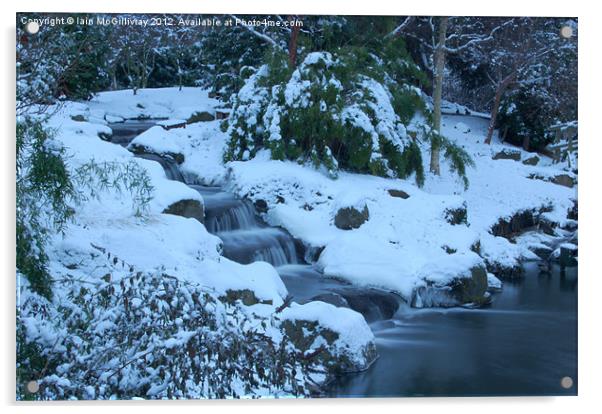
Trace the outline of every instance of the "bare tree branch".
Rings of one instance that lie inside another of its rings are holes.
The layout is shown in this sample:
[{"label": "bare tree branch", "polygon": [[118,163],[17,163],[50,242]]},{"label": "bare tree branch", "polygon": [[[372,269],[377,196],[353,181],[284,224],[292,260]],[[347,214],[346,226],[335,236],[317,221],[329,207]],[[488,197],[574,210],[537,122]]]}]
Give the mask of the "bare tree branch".
[{"label": "bare tree branch", "polygon": [[[287,51],[272,38],[264,34],[257,31],[251,27],[247,25],[242,25],[242,27],[254,35],[258,37],[267,42],[273,46],[281,50],[286,52]],[[236,16],[231,14],[230,16],[236,20],[242,20]]]},{"label": "bare tree branch", "polygon": [[397,35],[405,29],[413,19],[413,17],[408,15],[400,25],[398,25],[395,29],[385,36],[385,38],[388,38]]}]

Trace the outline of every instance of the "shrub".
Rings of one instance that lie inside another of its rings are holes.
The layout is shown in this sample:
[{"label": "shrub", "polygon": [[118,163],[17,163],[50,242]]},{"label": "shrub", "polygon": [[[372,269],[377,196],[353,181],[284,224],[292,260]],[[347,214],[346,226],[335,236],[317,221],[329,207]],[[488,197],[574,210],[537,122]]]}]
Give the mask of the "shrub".
[{"label": "shrub", "polygon": [[26,277],[34,291],[47,298],[51,298],[51,278],[47,269],[48,258],[45,252],[46,241],[51,233],[60,231],[74,212],[68,202],[75,194],[70,174],[63,160],[64,150],[52,138],[51,134],[45,129],[40,121],[27,118],[17,123],[16,136],[16,240],[17,247],[16,258],[17,269]]},{"label": "shrub", "polygon": [[[98,282],[84,282],[69,278],[60,281],[62,296],[60,303],[52,303],[24,288],[17,320],[17,399],[130,399],[136,397],[155,399],[208,398],[234,398],[264,392],[269,395],[308,395],[315,386],[309,373],[321,371],[320,363],[305,355],[301,355],[285,336],[273,333],[275,327],[269,317],[250,317],[238,302],[228,306],[199,286],[181,281],[169,275],[134,273],[113,281],[110,274]],[[36,379],[41,388],[34,396],[24,390],[26,382]]]},{"label": "shrub", "polygon": [[288,159],[325,168],[334,178],[340,169],[389,177],[406,177],[415,172],[417,181],[422,181],[422,162],[418,146],[408,134],[402,118],[408,126],[416,113],[426,109],[419,90],[408,84],[400,84],[391,78],[383,68],[381,58],[365,49],[355,47],[340,50],[335,54],[324,52],[311,52],[294,71],[288,68],[285,54],[274,52],[266,64],[257,71],[234,98],[234,106],[229,121],[229,141],[224,160],[246,160],[253,157],[260,149],[270,149],[272,159]]},{"label": "shrub", "polygon": [[26,278],[34,291],[49,299],[52,295],[52,278],[47,269],[48,259],[45,249],[49,237],[62,231],[69,220],[74,214],[74,207],[92,197],[99,197],[103,191],[127,191],[132,197],[132,206],[137,216],[147,212],[148,206],[153,194],[153,189],[146,171],[133,161],[126,164],[118,163],[98,163],[91,161],[70,172],[65,162],[65,152],[61,144],[52,138],[52,131],[45,129],[42,121],[28,117],[22,117],[17,124],[16,137],[16,267]]},{"label": "shrub", "polygon": [[527,88],[520,88],[507,96],[501,103],[500,110],[497,119],[498,127],[500,130],[504,140],[518,146],[523,146],[525,140],[528,140],[528,150],[540,150],[551,142],[552,136],[546,132],[548,127],[552,125],[557,119],[557,108],[553,104],[552,100],[547,97],[545,92],[541,89]]}]

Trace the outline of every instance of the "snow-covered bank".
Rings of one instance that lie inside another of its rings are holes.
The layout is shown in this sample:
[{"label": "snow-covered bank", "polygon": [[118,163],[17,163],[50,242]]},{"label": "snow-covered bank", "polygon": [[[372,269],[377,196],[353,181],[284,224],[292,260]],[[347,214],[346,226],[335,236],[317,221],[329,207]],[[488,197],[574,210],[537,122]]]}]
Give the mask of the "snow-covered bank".
[{"label": "snow-covered bank", "polygon": [[[316,347],[324,343],[329,345],[328,349],[319,349],[314,356],[307,356],[313,369],[322,370],[321,374],[310,374],[297,367],[298,386],[319,385],[330,378],[332,374],[362,369],[368,366],[375,357],[373,337],[363,317],[355,312],[330,306],[329,313],[333,318],[327,326],[323,326],[309,307],[299,307],[294,316],[279,315],[288,292],[276,271],[269,263],[259,262],[243,265],[220,256],[222,240],[208,233],[200,220],[165,213],[168,207],[181,200],[192,200],[203,203],[201,194],[180,182],[168,180],[162,167],[157,162],[139,158],[120,146],[109,142],[111,131],[106,122],[137,115],[132,110],[132,104],[124,105],[121,99],[122,91],[113,96],[123,105],[104,98],[86,104],[67,102],[58,108],[53,108],[47,125],[53,129],[56,142],[64,148],[68,167],[74,176],[85,175],[88,183],[76,181],[76,190],[82,194],[75,215],[62,234],[55,235],[47,249],[50,271],[56,281],[53,301],[77,309],[80,305],[71,301],[70,290],[80,286],[103,289],[104,283],[123,285],[134,275],[146,274],[152,277],[172,278],[209,294],[214,300],[237,309],[224,312],[226,322],[233,324],[242,311],[250,323],[240,327],[241,331],[256,332],[271,339],[275,345],[285,344],[294,355],[312,351],[305,348],[305,330],[298,331],[293,339],[287,332],[295,332],[301,320],[313,328],[312,337]],[[219,136],[218,122],[206,122],[171,131],[172,136],[184,132],[174,143],[184,149],[190,171],[199,172],[195,165],[206,166],[203,153],[191,145],[193,136],[199,146],[212,146],[212,139]],[[77,326],[55,326],[62,317],[58,308],[53,320],[43,315],[27,314],[30,328],[26,333],[27,341],[41,344],[48,333],[64,346]],[[150,101],[163,103],[152,111],[152,116],[167,116],[181,109],[176,104],[180,95],[164,89],[165,95],[155,91]],[[271,390],[247,387],[242,381],[236,393],[271,396],[278,396],[317,391],[309,388]],[[109,394],[82,394],[80,389],[71,388],[60,376],[47,380],[67,396],[79,398],[108,398]],[[166,332],[157,350],[167,344],[178,344],[184,331]],[[27,294],[27,283],[19,279],[20,296],[34,307],[41,299]],[[136,188],[143,182],[150,194],[147,204],[136,199]],[[207,396],[199,386],[189,386],[186,398]],[[154,398],[169,395],[159,384],[154,392],[146,395]],[[221,180],[225,168],[213,166],[214,180]],[[207,100],[205,91],[197,90],[201,101]],[[355,330],[366,334],[352,337],[347,333]],[[48,354],[58,357],[53,353],[63,348],[55,346]],[[141,102],[145,108],[151,107],[148,99]],[[137,99],[144,98],[147,91],[140,91]],[[123,310],[127,313],[130,305],[126,302]],[[82,169],[90,174],[81,174]]]},{"label": "snow-covered bank", "polygon": [[[516,266],[520,260],[535,258],[529,243],[514,244],[506,238],[492,234],[492,227],[522,211],[531,211],[536,215],[545,211],[546,218],[562,225],[576,197],[576,188],[570,188],[540,179],[533,179],[533,175],[554,176],[565,172],[542,156],[538,166],[521,163],[532,155],[496,142],[490,146],[483,143],[488,120],[476,117],[444,116],[443,134],[465,148],[475,161],[475,167],[468,170],[469,188],[465,190],[461,181],[448,172],[444,160],[441,178],[429,174],[422,190],[409,180],[390,179],[358,174],[341,173],[335,181],[323,172],[291,162],[270,160],[269,153],[261,152],[251,161],[222,164],[223,151],[227,137],[220,129],[218,121],[202,122],[167,131],[158,127],[134,140],[159,155],[176,152],[183,155],[182,170],[203,182],[224,184],[239,195],[268,206],[264,217],[269,224],[283,227],[313,250],[321,252],[317,261],[326,276],[344,279],[358,285],[380,287],[397,292],[409,301],[416,290],[421,287],[452,285],[460,280],[472,277],[472,269],[489,265],[490,269]],[[354,207],[361,211],[365,205],[370,218],[357,229],[343,230],[335,227],[334,218],[341,208]],[[518,154],[519,161],[494,156],[502,150]],[[110,93],[105,93],[103,105],[108,105]]]}]

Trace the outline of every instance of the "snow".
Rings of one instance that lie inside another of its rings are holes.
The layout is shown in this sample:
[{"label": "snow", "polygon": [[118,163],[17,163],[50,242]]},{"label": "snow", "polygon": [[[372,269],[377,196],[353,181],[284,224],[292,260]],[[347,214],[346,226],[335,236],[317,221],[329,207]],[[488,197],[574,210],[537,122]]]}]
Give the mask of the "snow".
[{"label": "snow", "polygon": [[[272,317],[289,293],[274,267],[262,261],[243,266],[220,255],[222,241],[209,233],[198,220],[161,213],[178,200],[204,200],[200,194],[183,183],[168,180],[162,167],[157,162],[134,157],[128,150],[100,139],[112,135],[107,123],[142,117],[162,118],[166,121],[144,132],[131,143],[158,154],[183,154],[182,173],[192,182],[221,186],[252,201],[265,200],[269,209],[262,216],[272,226],[281,226],[312,250],[322,249],[316,263],[326,277],[339,278],[358,286],[382,288],[399,294],[409,303],[417,289],[428,286],[445,287],[457,279],[472,277],[471,269],[493,263],[516,267],[522,261],[537,258],[531,249],[544,246],[555,238],[530,231],[513,241],[490,234],[493,224],[518,212],[552,207],[544,216],[555,223],[567,223],[566,215],[577,196],[577,188],[568,188],[530,176],[551,177],[567,173],[544,156],[536,167],[511,160],[492,160],[492,154],[504,149],[520,152],[523,160],[531,154],[499,142],[496,135],[492,146],[483,143],[489,120],[473,116],[443,116],[442,134],[467,150],[476,166],[468,169],[469,189],[449,171],[449,164],[442,159],[442,176],[427,175],[425,185],[419,189],[413,181],[342,172],[334,180],[327,172],[293,162],[271,160],[269,151],[259,151],[252,160],[223,163],[228,135],[220,130],[220,121],[201,122],[167,130],[162,127],[180,123],[196,111],[213,112],[221,102],[208,98],[207,91],[196,88],[169,88],[152,90],[104,92],[86,104],[67,102],[53,113],[47,124],[56,131],[56,141],[66,149],[68,167],[72,172],[93,162],[117,170],[137,166],[148,178],[153,197],[143,214],[136,210],[134,196],[124,189],[98,189],[95,197],[85,197],[64,232],[53,237],[47,250],[51,274],[97,282],[108,275],[116,280],[136,272],[158,273],[200,286],[219,297],[231,290],[251,290],[261,303],[247,307],[246,313],[258,319]],[[359,360],[375,338],[363,317],[355,311],[320,302],[292,303],[273,320],[317,321],[321,327],[336,332],[335,351]],[[384,135],[393,141],[406,138],[405,129],[382,103],[386,92],[366,81],[364,86],[372,91],[374,109],[385,116],[374,126],[361,109],[348,106],[345,113],[374,136]],[[370,218],[357,229],[343,231],[335,226],[334,217],[341,208],[353,207],[361,211],[366,205]],[[52,347],[58,333],[49,330],[39,319],[23,317],[28,337]],[[245,87],[239,98],[258,103],[249,107],[247,126],[257,123],[259,102],[268,95],[245,96]],[[193,333],[181,331],[161,343],[167,349],[184,346]],[[466,207],[468,223],[452,224],[447,219],[450,210]],[[109,316],[90,328],[100,336],[115,329]],[[489,272],[486,277],[490,289],[501,289],[501,281]],[[160,395],[166,384],[154,382],[147,395]],[[268,115],[277,134],[280,113],[273,111]],[[399,190],[409,194],[409,198],[394,197],[388,190]],[[306,64],[326,58],[311,54]],[[130,306],[137,309],[146,305],[133,299]],[[47,381],[61,382],[64,378],[48,376]],[[566,243],[559,246],[573,250],[578,246]],[[275,339],[281,334],[275,329],[269,333]],[[423,159],[428,160],[428,148],[423,148]],[[96,390],[85,391],[93,398]],[[290,95],[303,92],[291,89]]]},{"label": "snow", "polygon": [[[62,261],[77,262],[74,258],[99,253],[92,246],[100,247],[123,262],[125,271],[131,267],[137,271],[162,271],[188,281],[202,285],[218,294],[231,290],[251,289],[258,299],[270,301],[277,307],[288,294],[275,269],[266,263],[241,265],[219,256],[220,239],[208,233],[198,220],[160,213],[178,200],[203,200],[199,193],[182,183],[168,180],[162,167],[156,162],[135,157],[128,150],[100,139],[98,132],[111,133],[110,128],[101,124],[73,121],[70,116],[79,113],[88,114],[103,107],[111,108],[116,117],[129,118],[132,102],[142,99],[145,104],[162,102],[162,109],[173,110],[178,91],[175,87],[165,90],[140,90],[135,100],[123,91],[102,93],[88,105],[68,102],[53,113],[48,125],[57,131],[56,140],[64,146],[70,168],[75,169],[92,161],[98,164],[107,162],[113,168],[136,164],[145,171],[153,188],[151,201],[146,215],[139,217],[132,207],[131,195],[126,192],[109,189],[87,199],[79,206],[74,222],[69,224],[62,235],[56,235],[52,250],[53,265],[57,272],[65,272]],[[185,129],[164,130],[158,125],[140,136],[140,142],[158,152],[179,152],[180,141],[194,136],[200,146],[211,147],[215,142],[203,142],[220,129],[218,121],[190,125]],[[206,154],[192,155],[196,150],[188,145],[188,164],[194,166],[204,165],[207,173]],[[83,279],[103,277],[102,269],[84,268],[77,271]],[[197,96],[206,96],[206,91],[192,88],[182,92],[184,102]],[[223,165],[219,171],[214,171],[215,178],[223,174]],[[154,116],[169,114],[154,112]]]},{"label": "snow", "polygon": [[166,130],[160,126],[154,126],[136,137],[130,144],[129,148],[136,146],[152,149],[155,154],[175,154],[180,152],[179,146],[171,139],[170,135],[168,135]]},{"label": "snow", "polygon": [[[434,280],[444,283],[458,277],[466,277],[469,268],[484,263],[470,248],[480,240],[482,256],[489,261],[514,266],[524,259],[533,259],[534,255],[529,249],[531,243],[514,244],[503,238],[493,236],[489,230],[501,218],[508,218],[516,212],[553,205],[553,211],[547,214],[554,220],[562,222],[576,195],[576,190],[527,177],[535,170],[554,175],[562,172],[542,157],[542,166],[533,167],[511,160],[492,160],[491,154],[502,149],[520,150],[496,142],[491,146],[483,144],[488,123],[486,119],[475,117],[443,116],[443,134],[467,149],[477,165],[467,171],[470,187],[465,191],[460,180],[448,171],[446,162],[442,161],[442,177],[429,175],[422,190],[408,180],[389,179],[357,174],[341,173],[335,181],[319,171],[291,162],[269,160],[262,156],[246,162],[230,162],[228,177],[231,190],[242,196],[266,200],[270,208],[265,217],[269,224],[283,227],[309,247],[325,247],[317,262],[326,276],[340,278],[358,285],[380,287],[397,292],[407,299],[417,287]],[[337,209],[349,205],[358,206],[366,204],[371,218],[357,230],[345,231],[334,227],[333,219]],[[451,225],[445,221],[446,210],[460,207],[466,203],[468,225]],[[400,189],[411,195],[407,200],[388,196],[386,189]],[[450,255],[441,247],[446,246],[457,251]],[[276,203],[277,196],[283,198],[285,203]],[[422,156],[428,160],[428,150]]]},{"label": "snow", "polygon": [[149,118],[163,118],[186,119],[196,112],[202,112],[219,105],[220,101],[208,97],[208,91],[200,88],[188,87],[174,88],[140,89],[135,95],[131,89],[116,91],[101,92],[89,102],[90,109],[104,112],[105,116],[128,119]]},{"label": "snow", "polygon": [[338,308],[333,305],[318,301],[313,301],[301,305],[296,303],[292,304],[282,312],[280,317],[282,320],[301,321],[317,321],[320,326],[324,328],[329,329],[337,333],[338,337],[335,343],[336,348],[341,349],[345,349],[353,357],[357,357],[361,355],[363,350],[374,340],[374,335],[362,315],[348,308]]}]

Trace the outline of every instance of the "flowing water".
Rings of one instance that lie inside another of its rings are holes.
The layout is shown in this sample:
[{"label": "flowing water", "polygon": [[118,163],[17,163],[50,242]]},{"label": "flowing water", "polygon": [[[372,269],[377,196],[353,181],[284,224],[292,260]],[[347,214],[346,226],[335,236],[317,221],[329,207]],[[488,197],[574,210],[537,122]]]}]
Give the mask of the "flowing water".
[{"label": "flowing water", "polygon": [[[329,390],[329,395],[340,397],[370,396],[377,397],[406,396],[573,395],[577,393],[577,268],[569,268],[563,274],[557,266],[553,268],[551,274],[541,276],[536,263],[526,263],[524,280],[504,283],[502,292],[495,294],[491,307],[482,309],[414,309],[402,306],[393,319],[371,323],[380,357],[368,371],[340,378]],[[561,377],[571,377],[575,384],[568,389],[561,387]]]},{"label": "flowing water", "polygon": [[[575,395],[577,388],[577,268],[571,268],[562,273],[556,266],[549,275],[540,275],[536,263],[525,264],[526,276],[522,281],[504,283],[502,292],[494,294],[492,306],[482,309],[413,309],[404,304],[394,295],[379,291],[354,288],[338,281],[324,278],[317,268],[304,262],[302,249],[286,231],[266,225],[258,216],[252,204],[216,187],[188,184],[203,195],[205,203],[205,227],[223,240],[223,255],[244,265],[261,259],[275,266],[287,288],[297,302],[302,302],[335,294],[343,297],[346,304],[362,313],[371,324],[380,357],[369,369],[361,373],[342,376],[330,385],[327,396],[334,397],[455,396],[510,395]],[[121,124],[113,124],[113,141],[124,146],[137,135],[153,125],[152,121],[129,121]],[[161,163],[169,179],[186,182],[175,162],[152,154],[139,155]],[[561,387],[561,378],[569,376],[575,383],[568,389]]]}]

